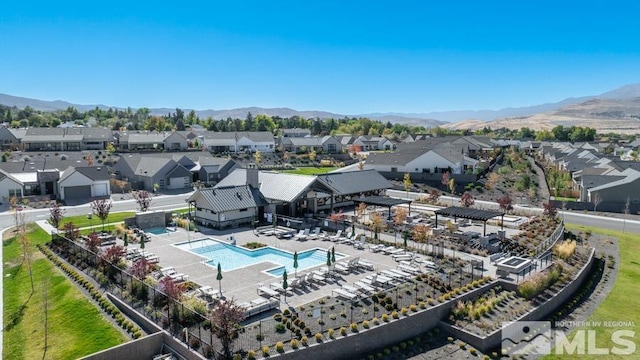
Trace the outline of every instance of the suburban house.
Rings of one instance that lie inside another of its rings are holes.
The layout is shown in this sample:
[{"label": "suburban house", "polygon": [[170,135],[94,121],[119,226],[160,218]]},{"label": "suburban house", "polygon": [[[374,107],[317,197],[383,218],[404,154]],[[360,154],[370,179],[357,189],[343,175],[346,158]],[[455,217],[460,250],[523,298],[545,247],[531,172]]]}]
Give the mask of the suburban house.
[{"label": "suburban house", "polygon": [[268,153],[275,152],[275,139],[272,133],[267,131],[259,132],[217,132],[207,131],[200,134],[202,141],[207,149],[211,152],[217,153],[222,152],[254,152],[258,151]]},{"label": "suburban house", "polygon": [[360,146],[362,151],[372,151],[393,150],[395,146],[393,142],[386,138],[381,136],[366,136],[362,135],[364,136],[360,136],[353,141],[353,145]]},{"label": "suburban house", "polygon": [[282,137],[286,138],[299,137],[304,137],[312,135],[310,129],[297,128],[293,128],[291,129],[280,129],[281,138]]},{"label": "suburban house", "polygon": [[7,202],[10,198],[14,197],[19,198],[23,197],[23,186],[22,182],[14,177],[10,174],[0,169],[0,199],[2,199],[2,202]]},{"label": "suburban house", "polygon": [[308,136],[306,137],[281,137],[280,142],[281,150],[296,153],[304,153],[313,150],[317,152],[333,154],[342,152],[342,145],[335,137],[331,136],[317,137],[319,136]]},{"label": "suburban house", "polygon": [[172,133],[168,132],[142,131],[126,131],[128,132],[121,133],[118,140],[118,149],[121,151],[132,151],[130,152],[139,151],[163,150],[165,146],[165,139]]},{"label": "suburban house", "polygon": [[186,201],[195,207],[195,221],[201,225],[219,229],[251,224],[255,220],[263,217],[264,209],[268,204],[258,189],[250,185],[239,185],[233,186],[199,189]]},{"label": "suburban house", "polygon": [[59,199],[67,202],[75,200],[83,200],[108,197],[111,195],[110,186],[110,176],[106,167],[75,167],[71,166],[63,171],[57,183],[58,193]]},{"label": "suburban house", "polygon": [[179,132],[178,131],[174,131],[164,138],[163,142],[163,146],[165,150],[172,151],[183,151],[188,149],[188,139]]},{"label": "suburban house", "polygon": [[187,157],[178,155],[177,161],[173,157],[151,156],[146,156],[138,154],[132,154],[121,157],[117,164],[113,166],[112,170],[116,175],[117,179],[126,181],[132,183],[132,188],[150,191],[154,191],[157,183],[158,189],[179,189],[183,190],[188,189],[192,189],[192,172],[179,162],[191,162]]},{"label": "suburban house", "polygon": [[214,187],[237,186],[254,182],[252,173],[257,171],[257,187],[270,205],[268,212],[297,217],[320,212],[332,212],[336,209],[345,206],[353,206],[355,198],[371,195],[379,195],[392,186],[387,180],[374,170],[336,173],[313,176],[281,173],[268,171],[258,171],[254,169],[236,169]]},{"label": "suburban house", "polygon": [[400,176],[404,173],[415,173],[438,174],[449,172],[452,174],[463,174],[468,171],[472,172],[480,162],[466,155],[464,147],[450,144],[442,144],[432,147],[428,145],[425,146],[419,141],[412,143],[398,144],[398,148],[392,153],[371,153],[367,158],[365,164],[365,169],[373,169],[386,174],[394,178]]},{"label": "suburban house", "polygon": [[25,151],[70,151],[93,150],[103,150],[114,140],[111,130],[102,128],[28,128],[22,140],[22,145]]},{"label": "suburban house", "polygon": [[16,136],[15,130],[24,130],[25,134],[27,129],[9,129],[5,126],[0,126],[0,148],[4,150],[11,149],[15,149],[20,147],[21,139]]},{"label": "suburban house", "polygon": [[638,191],[640,188],[640,171],[633,169],[626,169],[616,176],[611,176],[612,181],[596,186],[590,188],[586,190],[587,194],[587,201],[594,203],[599,202],[617,203],[622,205],[626,204],[627,199],[633,205],[640,205],[640,192]]},{"label": "suburban house", "polygon": [[214,185],[223,179],[232,171],[238,167],[237,163],[233,159],[227,158],[200,157],[197,162],[197,168],[191,169],[192,171],[197,170],[197,180],[206,185]]}]

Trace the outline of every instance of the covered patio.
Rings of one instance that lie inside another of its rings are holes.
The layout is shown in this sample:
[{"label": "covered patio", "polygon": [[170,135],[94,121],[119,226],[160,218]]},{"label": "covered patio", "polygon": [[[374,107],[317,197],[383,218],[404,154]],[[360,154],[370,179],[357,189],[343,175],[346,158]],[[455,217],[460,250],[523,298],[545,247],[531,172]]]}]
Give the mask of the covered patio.
[{"label": "covered patio", "polygon": [[369,197],[355,198],[354,201],[356,204],[361,203],[368,205],[383,207],[388,207],[388,220],[392,219],[391,218],[391,207],[404,204],[408,204],[408,213],[411,214],[411,200],[403,199],[392,198],[384,196],[367,196]]},{"label": "covered patio", "polygon": [[435,228],[437,228],[438,220],[438,215],[453,217],[455,222],[459,218],[483,221],[483,236],[486,236],[486,222],[489,220],[498,216],[501,216],[501,229],[503,229],[503,225],[505,213],[500,211],[484,210],[470,208],[464,207],[446,207],[448,208],[440,209],[435,211]]}]

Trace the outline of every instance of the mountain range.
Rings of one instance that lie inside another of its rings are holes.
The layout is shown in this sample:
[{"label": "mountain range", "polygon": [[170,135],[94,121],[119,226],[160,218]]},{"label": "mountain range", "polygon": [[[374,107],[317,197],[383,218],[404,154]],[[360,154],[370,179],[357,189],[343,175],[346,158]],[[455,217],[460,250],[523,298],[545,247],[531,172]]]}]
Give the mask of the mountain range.
[{"label": "mountain range", "polygon": [[[366,117],[383,121],[429,127],[441,126],[457,129],[475,129],[489,126],[493,128],[504,127],[518,127],[527,126],[540,129],[552,127],[558,124],[572,124],[577,121],[581,122],[592,123],[601,131],[629,128],[630,132],[640,129],[640,124],[636,124],[640,119],[640,83],[626,85],[614,90],[597,95],[568,98],[557,102],[521,107],[506,108],[498,110],[477,110],[445,111],[422,113],[376,113],[349,115],[320,111],[300,111],[288,108],[271,108],[249,107],[225,110],[194,110],[200,118],[211,117],[215,119],[244,118],[249,111],[254,115],[263,114],[270,116],[316,118]],[[0,93],[0,104],[8,106],[22,108],[29,106],[37,110],[50,111],[61,110],[72,106],[81,111],[93,109],[97,107],[103,109],[113,108],[124,109],[116,106],[75,104],[61,100],[49,101],[19,97]],[[150,113],[156,115],[162,115],[176,111],[172,108],[151,108]],[[191,108],[183,110],[188,113]]]}]

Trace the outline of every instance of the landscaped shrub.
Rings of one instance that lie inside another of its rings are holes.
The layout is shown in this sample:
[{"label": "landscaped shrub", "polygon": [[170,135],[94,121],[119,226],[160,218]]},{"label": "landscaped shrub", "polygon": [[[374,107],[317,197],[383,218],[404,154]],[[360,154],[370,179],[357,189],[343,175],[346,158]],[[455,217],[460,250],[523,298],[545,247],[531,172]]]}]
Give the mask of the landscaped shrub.
[{"label": "landscaped shrub", "polygon": [[358,327],[357,323],[351,323],[350,326],[352,332],[358,332]]},{"label": "landscaped shrub", "polygon": [[277,323],[275,326],[275,328],[276,332],[280,333],[284,333],[285,331],[285,325],[281,323]]},{"label": "landscaped shrub", "polygon": [[295,350],[296,349],[299,347],[299,343],[297,339],[292,339],[290,343],[291,348]]},{"label": "landscaped shrub", "polygon": [[302,335],[301,340],[302,345],[307,346],[308,346],[308,340],[307,336],[303,336]]},{"label": "landscaped shrub", "polygon": [[276,351],[279,352],[284,352],[284,346],[283,342],[280,342],[280,341],[276,343],[275,348],[276,346]]},{"label": "landscaped shrub", "polygon": [[575,251],[577,245],[575,240],[567,240],[555,246],[553,250],[553,253],[557,256],[566,261],[568,261],[573,255]]},{"label": "landscaped shrub", "polygon": [[383,322],[388,322],[389,320],[389,315],[385,313],[386,314],[382,314],[381,318]]},{"label": "landscaped shrub", "polygon": [[347,331],[345,327],[341,327],[340,330],[340,332],[342,336],[346,336],[347,335]]},{"label": "landscaped shrub", "polygon": [[322,342],[323,338],[322,334],[319,332],[315,334],[315,338],[317,342]]},{"label": "landscaped shrub", "polygon": [[561,265],[555,264],[547,271],[533,275],[528,279],[522,282],[518,287],[518,293],[525,298],[529,300],[533,298],[552,285],[560,278],[563,269]]},{"label": "landscaped shrub", "polygon": [[262,345],[261,351],[263,356],[265,357],[269,356],[269,352],[270,350],[269,346],[265,346],[267,345],[263,346]]}]

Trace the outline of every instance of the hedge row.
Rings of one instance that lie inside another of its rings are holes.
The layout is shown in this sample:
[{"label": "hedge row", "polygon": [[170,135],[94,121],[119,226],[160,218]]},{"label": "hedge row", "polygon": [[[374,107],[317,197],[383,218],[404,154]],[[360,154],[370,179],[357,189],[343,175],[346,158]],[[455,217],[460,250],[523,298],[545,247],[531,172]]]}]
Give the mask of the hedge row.
[{"label": "hedge row", "polygon": [[49,249],[45,246],[39,244],[37,247],[43,254],[74,281],[85,289],[100,306],[102,310],[111,316],[121,328],[128,332],[135,340],[142,336],[142,330],[136,325],[125,317],[119,309],[115,306],[105,297],[102,294],[93,283],[88,280],[71,266],[62,261]]}]

